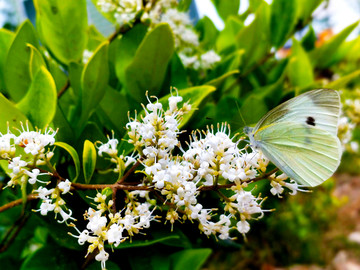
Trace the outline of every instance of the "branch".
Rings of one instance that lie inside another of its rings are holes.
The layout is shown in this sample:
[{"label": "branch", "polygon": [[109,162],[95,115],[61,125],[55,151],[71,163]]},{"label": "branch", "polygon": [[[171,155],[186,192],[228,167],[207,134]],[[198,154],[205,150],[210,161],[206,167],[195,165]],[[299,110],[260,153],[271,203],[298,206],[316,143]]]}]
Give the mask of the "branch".
[{"label": "branch", "polygon": [[[234,183],[230,183],[232,184],[215,185],[209,186],[203,186],[199,188],[199,191],[203,191],[216,190],[214,191],[221,189],[225,189],[232,188],[230,187],[237,185]],[[268,178],[271,175],[279,170],[277,167],[269,172],[255,178],[249,180],[249,182],[254,182]]]},{"label": "branch", "polygon": [[57,95],[58,100],[66,91],[70,86],[70,81],[68,78],[65,84],[59,91]]},{"label": "branch", "polygon": [[[20,199],[13,201],[6,204],[0,207],[0,212],[2,212],[9,209],[14,207],[23,203],[23,199]],[[29,194],[27,197],[26,201],[28,201],[38,199],[38,196],[35,194]]]}]

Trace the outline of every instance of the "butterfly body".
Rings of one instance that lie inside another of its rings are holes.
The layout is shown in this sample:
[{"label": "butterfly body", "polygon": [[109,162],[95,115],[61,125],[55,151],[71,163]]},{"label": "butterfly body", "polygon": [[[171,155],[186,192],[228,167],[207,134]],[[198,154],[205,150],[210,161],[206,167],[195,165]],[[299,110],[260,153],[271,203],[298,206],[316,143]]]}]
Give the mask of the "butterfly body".
[{"label": "butterfly body", "polygon": [[320,89],[318,90],[313,90],[289,100],[283,103],[266,114],[254,128],[245,127],[244,131],[249,137],[251,145],[255,148],[260,149],[268,159],[290,177],[299,183],[306,186],[316,186],[331,177],[339,165],[342,152],[340,142],[337,136],[337,128],[340,111],[340,100],[338,92],[330,89]]}]

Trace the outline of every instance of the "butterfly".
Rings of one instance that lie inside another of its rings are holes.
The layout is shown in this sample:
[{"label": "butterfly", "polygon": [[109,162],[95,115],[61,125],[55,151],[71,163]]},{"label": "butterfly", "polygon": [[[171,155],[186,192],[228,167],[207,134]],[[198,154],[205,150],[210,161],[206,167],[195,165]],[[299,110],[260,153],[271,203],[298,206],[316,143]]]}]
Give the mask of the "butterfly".
[{"label": "butterfly", "polygon": [[340,163],[342,152],[341,144],[337,136],[337,129],[340,112],[340,97],[337,91],[329,89],[317,89],[305,93],[291,99],[281,104],[270,111],[258,122],[254,128],[244,127],[244,133],[250,138],[250,144],[256,149],[260,149],[269,160],[288,176],[300,184],[313,187],[322,183],[333,175]]}]

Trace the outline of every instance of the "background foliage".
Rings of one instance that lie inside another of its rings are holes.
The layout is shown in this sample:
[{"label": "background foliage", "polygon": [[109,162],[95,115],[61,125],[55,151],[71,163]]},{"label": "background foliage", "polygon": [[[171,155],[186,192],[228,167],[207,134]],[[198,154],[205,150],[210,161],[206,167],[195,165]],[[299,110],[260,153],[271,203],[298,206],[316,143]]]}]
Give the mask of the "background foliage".
[{"label": "background foliage", "polygon": [[[141,110],[140,102],[145,102],[145,91],[160,98],[168,95],[171,86],[178,88],[180,94],[198,108],[182,123],[188,131],[225,121],[230,123],[233,131],[240,130],[244,124],[239,118],[239,110],[247,124],[255,123],[269,110],[285,100],[310,89],[327,88],[342,90],[345,97],[356,97],[360,82],[360,37],[347,41],[347,37],[359,23],[351,24],[341,32],[324,40],[319,39],[312,28],[312,12],[324,1],[304,0],[300,1],[274,0],[271,5],[262,0],[251,0],[249,9],[238,15],[239,0],[213,1],[226,27],[221,31],[217,30],[211,20],[205,17],[198,21],[195,28],[200,38],[199,53],[214,49],[222,58],[212,69],[185,68],[180,59],[171,28],[165,22],[154,26],[138,20],[131,26],[119,27],[113,35],[105,37],[93,26],[88,24],[85,0],[36,0],[35,4],[36,14],[36,26],[25,20],[14,32],[4,29],[0,30],[0,131],[6,133],[6,120],[11,126],[20,127],[19,123],[28,120],[33,127],[44,128],[47,124],[58,129],[57,140],[72,145],[73,149],[64,144],[56,144],[65,151],[58,152],[56,157],[58,169],[75,181],[89,183],[94,166],[88,162],[94,158],[86,140],[93,142],[105,140],[105,135],[114,131],[118,139],[126,138],[124,126],[128,122],[127,111]],[[312,263],[325,264],[330,256],[323,253],[323,233],[330,225],[341,202],[330,195],[334,186],[331,181],[311,193],[280,201],[266,200],[266,208],[276,208],[278,212],[270,214],[262,221],[253,225],[247,244],[241,239],[234,241],[221,241],[194,234],[191,224],[175,227],[172,233],[169,225],[167,231],[155,224],[148,233],[118,247],[121,251],[107,265],[109,269],[139,269],[149,264],[153,269],[198,269],[208,260],[206,267],[217,269],[259,267],[265,262],[280,265],[290,265],[296,263]],[[0,234],[3,240],[14,223],[20,229],[14,241],[6,251],[0,254],[1,263],[8,269],[48,269],[49,265],[56,266],[60,269],[77,269],[83,262],[84,251],[67,233],[68,229],[51,218],[33,214],[26,208],[16,207],[0,214]],[[359,172],[360,160],[356,153],[346,153],[343,170]],[[5,189],[0,192],[0,205],[22,197],[20,190]],[[70,200],[69,205],[77,205],[71,209],[85,209],[87,204],[84,193],[78,191]],[[98,161],[91,183],[110,183],[113,179],[98,173],[105,165]],[[190,1],[182,0],[178,9],[187,10]],[[17,220],[24,211],[27,223],[18,224]],[[94,52],[87,61],[84,56],[84,50]],[[122,143],[120,151],[129,152],[128,146]],[[98,269],[98,263],[92,263],[88,269]],[[256,15],[250,23],[244,23],[251,15]],[[6,183],[6,175],[3,171],[1,184]],[[360,139],[359,131],[355,129],[354,138]],[[83,148],[88,151],[80,162],[78,156],[83,157]],[[80,171],[81,161],[88,170]],[[259,192],[267,189],[258,184]],[[299,39],[299,31],[305,34]]]}]

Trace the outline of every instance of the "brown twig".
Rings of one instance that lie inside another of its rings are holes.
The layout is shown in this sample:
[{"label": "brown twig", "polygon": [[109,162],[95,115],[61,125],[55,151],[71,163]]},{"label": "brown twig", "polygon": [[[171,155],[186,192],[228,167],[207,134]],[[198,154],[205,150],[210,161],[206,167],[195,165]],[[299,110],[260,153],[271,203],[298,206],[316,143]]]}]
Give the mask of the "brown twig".
[{"label": "brown twig", "polygon": [[[9,209],[14,207],[23,203],[23,199],[20,199],[13,201],[6,204],[0,207],[0,212],[2,212]],[[28,201],[38,199],[38,196],[35,194],[30,194],[28,195],[26,200]]]},{"label": "brown twig", "polygon": [[[232,188],[230,187],[237,185],[234,183],[230,183],[232,184],[215,185],[211,186],[203,186],[199,188],[199,191],[208,191],[212,190],[215,191],[221,189],[225,189]],[[262,175],[259,176],[248,181],[250,182],[254,182],[268,178],[271,175],[279,170],[280,169],[276,168],[271,171]]]},{"label": "brown twig", "polygon": [[[0,245],[0,253],[1,253],[7,250],[10,245],[11,245],[26,223],[30,216],[27,214],[22,214],[19,219],[15,222],[12,228],[10,229]],[[15,232],[13,232],[15,228],[16,228]]]},{"label": "brown twig", "polygon": [[70,81],[68,78],[65,84],[59,91],[57,95],[57,98],[60,99],[60,98],[66,91],[70,86]]}]

